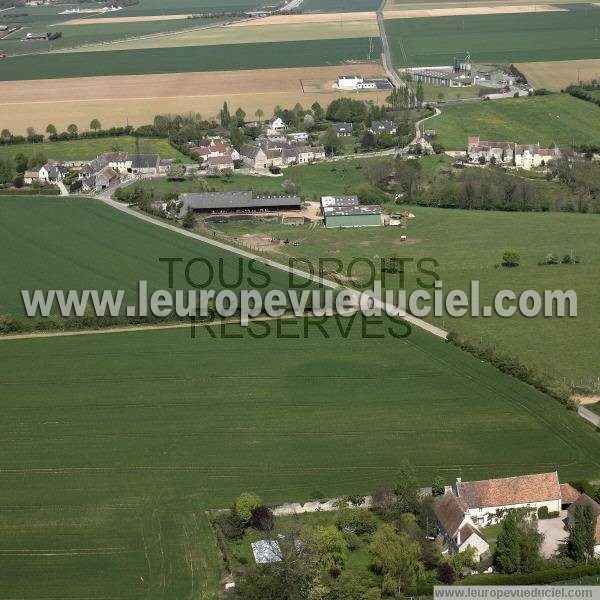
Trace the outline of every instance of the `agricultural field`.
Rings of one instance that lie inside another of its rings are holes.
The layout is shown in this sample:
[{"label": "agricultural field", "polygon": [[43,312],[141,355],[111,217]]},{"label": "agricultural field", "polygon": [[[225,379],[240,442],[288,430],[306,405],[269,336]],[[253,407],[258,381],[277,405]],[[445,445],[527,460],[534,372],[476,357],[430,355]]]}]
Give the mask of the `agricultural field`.
[{"label": "agricultural field", "polygon": [[586,60],[558,61],[554,62],[532,62],[518,63],[515,65],[526,77],[530,85],[536,88],[543,88],[554,91],[559,91],[573,84],[577,84],[580,81],[589,83],[594,80],[600,80],[600,59],[588,59]]},{"label": "agricultural field", "polygon": [[548,61],[600,58],[600,38],[598,32],[600,25],[600,7],[590,4],[569,4],[561,7],[569,10],[557,12],[537,12],[521,14],[505,14],[407,19],[392,19],[385,22],[394,63],[397,67],[451,65],[454,55],[463,55],[467,48],[474,61],[480,63],[506,63]]},{"label": "agricultural field", "polygon": [[[308,499],[316,488],[328,496],[371,492],[377,484],[392,484],[400,460],[406,456],[417,468],[422,485],[438,474],[474,478],[559,469],[560,478],[600,477],[600,439],[591,427],[560,404],[425,333],[416,330],[406,339],[362,337],[361,327],[353,326],[344,340],[334,319],[324,324],[328,339],[311,323],[307,339],[288,339],[272,334],[258,341],[232,325],[226,332],[241,339],[215,338],[200,330],[194,340],[187,329],[0,342],[0,387],[2,391],[2,502],[0,569],[4,574],[0,598],[34,599],[98,597],[148,598],[212,598],[219,575],[217,556],[204,509],[227,507],[242,490],[256,490],[266,503]],[[303,331],[305,322],[284,324],[286,337]],[[390,323],[369,325],[369,335],[381,335]]]},{"label": "agricultural field", "polygon": [[[185,20],[158,20],[145,22],[121,23],[117,20],[105,19],[102,25],[91,20],[95,14],[79,19],[80,24],[70,24],[74,15],[59,15],[65,8],[65,4],[59,7],[27,7],[27,10],[17,9],[0,13],[0,24],[22,27],[20,29],[0,40],[0,50],[12,54],[43,53],[59,49],[90,44],[102,44],[121,39],[205,26],[218,22],[216,18]],[[22,41],[27,32],[44,33],[60,32],[63,36],[58,39],[50,41]],[[11,13],[28,15],[14,18],[10,18]]]},{"label": "agricultural field", "polygon": [[[398,255],[416,261],[407,264],[404,283],[399,276],[388,276],[385,284],[390,289],[397,289],[403,285],[409,290],[417,288],[416,260],[432,258],[440,262],[437,268],[425,263],[441,276],[445,290],[458,289],[469,291],[469,281],[480,280],[482,303],[490,302],[495,291],[512,288],[516,293],[528,289],[574,289],[578,295],[578,318],[554,319],[516,317],[504,319],[498,317],[453,319],[446,316],[427,319],[448,330],[454,330],[517,357],[524,363],[549,373],[570,385],[597,385],[596,343],[600,330],[595,314],[595,300],[600,292],[600,283],[595,275],[600,257],[600,251],[595,240],[600,222],[600,216],[558,213],[515,213],[449,210],[405,206],[416,216],[402,229],[393,228],[350,230],[326,230],[309,226],[293,228],[256,222],[217,223],[212,225],[240,242],[259,237],[288,239],[298,243],[277,247],[275,256],[305,258],[317,266],[319,259],[341,260],[345,267],[355,258],[363,257],[377,262],[379,257]],[[549,253],[561,256],[573,252],[582,257],[579,265],[537,266]],[[521,266],[517,269],[496,268],[505,250],[514,250],[521,255]],[[368,277],[369,269],[358,267],[353,274],[359,282]],[[327,193],[339,194],[338,188],[326,186]],[[408,235],[408,243],[400,243],[400,234]],[[450,240],[461,240],[461,244],[450,244]]]},{"label": "agricultural field", "polygon": [[349,61],[363,61],[379,57],[381,50],[380,38],[366,38],[253,43],[240,45],[236,44],[177,48],[164,48],[107,52],[101,60],[93,60],[87,52],[58,53],[49,61],[40,61],[38,56],[20,56],[0,62],[0,80],[8,81],[146,74],[202,72],[270,68],[309,67],[343,64]]},{"label": "agricultural field", "polygon": [[[386,91],[359,93],[333,91],[332,84],[340,70],[339,67],[276,69],[130,76],[73,78],[44,81],[44,98],[40,101],[38,81],[14,81],[0,82],[0,123],[8,123],[14,133],[24,133],[30,125],[42,132],[46,128],[50,114],[54,124],[63,131],[71,122],[87,129],[92,118],[100,118],[104,127],[123,126],[129,123],[136,126],[151,123],[156,114],[199,112],[206,118],[216,117],[225,100],[233,107],[241,106],[251,117],[259,107],[269,116],[276,105],[293,106],[298,102],[309,107],[315,100],[325,106],[340,96],[352,96],[382,104],[390,92]],[[381,76],[385,73],[379,63],[356,63],[351,68],[365,76]],[[319,84],[315,90],[314,81]]]},{"label": "agricultural field", "polygon": [[600,144],[600,109],[594,104],[577,99],[567,94],[554,94],[527,98],[444,106],[441,116],[429,120],[427,126],[436,129],[437,141],[447,149],[460,150],[466,149],[466,138],[471,135],[479,135],[481,139],[506,140],[521,143],[532,143],[539,142],[544,146],[554,143],[560,147],[567,148],[574,144]]},{"label": "agricultural field", "polygon": [[191,31],[165,36],[158,36],[140,40],[132,40],[87,48],[86,52],[99,51],[135,50],[151,48],[183,47],[257,43],[264,42],[280,42],[304,40],[358,38],[371,36],[375,37],[379,35],[376,21],[373,19],[360,21],[336,22],[299,23],[264,25],[246,25],[238,27],[228,27]]},{"label": "agricultural field", "polygon": [[28,158],[41,154],[46,157],[60,161],[69,161],[90,160],[95,158],[104,152],[117,151],[145,154],[159,153],[162,158],[169,158],[187,160],[185,156],[170,145],[166,139],[138,138],[137,143],[135,138],[128,136],[119,136],[76,140],[0,146],[0,158],[11,157],[22,154]]},{"label": "agricultural field", "polygon": [[347,12],[376,11],[382,1],[378,0],[305,0],[302,4],[302,10],[306,12]]},{"label": "agricultural field", "polygon": [[[181,257],[187,260],[201,255],[217,265],[221,254],[215,247],[203,245],[179,235],[163,231],[112,209],[95,200],[80,198],[9,197],[0,197],[0,227],[2,243],[8,250],[4,252],[3,265],[4,284],[0,293],[0,314],[11,314],[18,318],[24,318],[20,289],[124,289],[127,303],[136,299],[138,280],[148,280],[149,289],[163,289],[168,287],[168,272],[165,264],[158,262],[161,257]],[[233,255],[225,255],[224,272],[227,282],[236,282],[238,261]],[[275,271],[272,275],[274,286],[288,287],[288,278],[283,272]],[[181,272],[175,285],[187,289]],[[204,275],[201,266],[194,277]]]}]

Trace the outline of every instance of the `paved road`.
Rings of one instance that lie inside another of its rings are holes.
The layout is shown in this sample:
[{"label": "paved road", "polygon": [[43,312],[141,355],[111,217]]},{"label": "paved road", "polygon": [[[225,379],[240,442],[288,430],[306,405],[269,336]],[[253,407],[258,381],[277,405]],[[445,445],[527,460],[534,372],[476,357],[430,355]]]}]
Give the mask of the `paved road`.
[{"label": "paved road", "polygon": [[600,415],[599,415],[583,406],[580,406],[577,411],[580,416],[594,425],[600,428]]},{"label": "paved road", "polygon": [[[159,227],[166,229],[189,238],[194,239],[246,258],[309,280],[328,288],[337,290],[346,289],[356,302],[360,296],[360,292],[349,288],[343,288],[335,281],[317,276],[307,272],[266,258],[216,240],[181,228],[171,224],[160,221],[150,216],[139,212],[122,203],[115,201],[110,198],[114,188],[96,196],[96,198],[113,208]],[[427,331],[440,338],[446,340],[447,332],[431,324],[410,315],[404,315],[402,319],[410,324]],[[383,311],[387,310],[391,313],[394,308],[381,301],[375,301],[374,304]]]},{"label": "paved road", "polygon": [[382,61],[384,67],[393,85],[398,89],[406,87],[407,85],[400,77],[393,65],[387,34],[384,24],[384,17],[383,12],[387,0],[383,0],[376,13],[378,25],[383,48]]}]

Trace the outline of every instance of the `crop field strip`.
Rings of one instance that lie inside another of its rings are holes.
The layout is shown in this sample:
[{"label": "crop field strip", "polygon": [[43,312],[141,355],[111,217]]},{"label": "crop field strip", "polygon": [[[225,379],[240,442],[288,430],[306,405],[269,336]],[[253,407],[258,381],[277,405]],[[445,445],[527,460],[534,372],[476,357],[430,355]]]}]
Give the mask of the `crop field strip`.
[{"label": "crop field strip", "polygon": [[536,88],[543,88],[554,91],[559,91],[573,84],[577,84],[579,81],[588,82],[600,79],[600,58],[596,59],[591,59],[564,61],[536,62],[530,62],[516,63],[515,66],[524,74],[531,85]]},{"label": "crop field strip", "polygon": [[334,39],[375,37],[379,36],[378,28],[375,20],[369,21],[331,22],[317,22],[309,25],[298,23],[283,25],[255,25],[240,27],[223,27],[207,29],[198,29],[181,33],[149,37],[144,39],[118,42],[85,48],[85,52],[135,50],[153,48],[162,48],[240,44],[267,42],[282,42],[303,40]]},{"label": "crop field strip", "polygon": [[556,12],[565,11],[568,9],[550,5],[525,4],[521,5],[470,6],[465,7],[414,9],[396,10],[386,11],[384,19],[393,19],[426,18],[457,16],[482,15],[509,14],[515,14],[545,12]]},{"label": "crop field strip", "polygon": [[59,53],[53,56],[51,61],[40,61],[38,56],[25,56],[8,59],[0,62],[0,80],[6,81],[123,75],[225,71],[269,68],[314,67],[341,64],[351,61],[377,60],[381,52],[381,42],[379,38],[365,38],[254,43],[176,48],[165,48],[107,52],[101,60],[92,59],[87,52]]},{"label": "crop field strip", "polygon": [[[151,122],[156,114],[199,112],[206,118],[216,117],[225,100],[232,106],[240,106],[251,116],[259,108],[268,113],[277,105],[295,105],[298,101],[306,107],[317,101],[324,105],[343,95],[357,96],[356,92],[334,92],[329,83],[329,92],[323,90],[303,92],[302,81],[321,82],[326,89],[326,82],[333,82],[340,71],[340,67],[312,67],[314,68],[269,69],[215,72],[57,79],[43,81],[44,99],[39,98],[39,81],[14,81],[0,82],[0,95],[4,99],[0,106],[0,122],[9,122],[14,132],[25,132],[29,125],[44,131],[50,114],[56,126],[63,129],[75,121],[80,127],[87,127],[92,119],[102,115],[102,126],[123,126],[128,122],[137,125]],[[351,67],[365,76],[385,76],[383,69],[378,63],[356,64]],[[382,104],[389,92],[362,92],[358,97]]]},{"label": "crop field strip", "polygon": [[454,55],[463,54],[468,47],[473,60],[482,63],[503,63],[600,58],[600,8],[590,4],[559,5],[569,10],[556,12],[540,12],[517,14],[480,15],[410,19],[391,19],[385,21],[394,62],[397,67],[412,66],[430,66],[451,64]]}]

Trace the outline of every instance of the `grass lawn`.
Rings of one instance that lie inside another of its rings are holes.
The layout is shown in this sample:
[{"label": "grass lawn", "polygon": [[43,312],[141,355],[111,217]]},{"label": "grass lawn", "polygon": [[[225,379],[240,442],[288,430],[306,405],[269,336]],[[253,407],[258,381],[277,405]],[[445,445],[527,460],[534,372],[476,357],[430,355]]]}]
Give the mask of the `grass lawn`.
[{"label": "grass lawn", "polygon": [[589,405],[586,405],[586,409],[587,408],[595,412],[600,415],[600,402],[597,403]]},{"label": "grass lawn", "polygon": [[169,158],[186,160],[186,157],[170,145],[167,139],[138,138],[138,143],[136,147],[136,139],[129,136],[90,138],[77,140],[49,142],[32,144],[0,145],[0,157],[14,156],[22,154],[29,158],[38,154],[60,161],[92,160],[104,152],[108,152],[116,150],[134,153],[138,152],[143,154],[152,153],[158,153],[163,158]]},{"label": "grass lawn", "polygon": [[174,73],[212,71],[322,66],[342,64],[348,61],[361,61],[378,58],[381,52],[380,38],[364,38],[332,39],[221,45],[208,46],[111,51],[105,52],[100,60],[86,52],[58,53],[49,61],[40,61],[37,55],[16,57],[0,62],[0,80],[46,79],[119,75]]},{"label": "grass lawn", "polygon": [[[275,518],[274,528],[270,535],[271,540],[279,534],[288,535],[290,531],[298,531],[305,527],[324,526],[335,525],[337,512],[316,512],[289,516],[280,516]],[[234,572],[237,565],[251,565],[255,562],[250,544],[270,536],[266,533],[249,528],[245,533],[242,539],[236,540],[226,539],[227,553],[233,567]],[[358,537],[359,543],[357,548],[346,552],[344,558],[344,571],[351,572],[355,574],[365,575],[370,572],[369,567],[373,561],[368,548],[372,535],[363,535]],[[372,512],[379,526],[383,521]]]},{"label": "grass lawn", "polygon": [[381,3],[379,0],[305,0],[302,4],[302,10],[305,12],[346,12],[375,11]]},{"label": "grass lawn", "polygon": [[516,14],[504,14],[386,20],[385,24],[394,63],[398,67],[451,65],[454,55],[464,55],[467,48],[475,62],[482,63],[503,63],[600,58],[600,42],[596,31],[600,24],[600,8],[592,4],[569,4],[565,12],[539,12]]},{"label": "grass lawn", "polygon": [[442,115],[427,122],[427,127],[436,130],[438,142],[448,149],[465,150],[468,135],[478,135],[483,139],[513,141],[519,143],[532,143],[539,142],[546,146],[554,142],[560,147],[567,148],[573,144],[600,143],[600,108],[593,104],[573,97],[567,94],[553,94],[520,99],[512,99],[466,104],[449,105],[442,108]]},{"label": "grass lawn", "polygon": [[[524,318],[519,315],[506,320],[498,317],[430,318],[445,329],[455,330],[516,356],[523,362],[547,371],[569,383],[590,385],[597,381],[596,341],[600,332],[594,302],[600,292],[600,283],[595,275],[600,257],[600,250],[596,241],[600,215],[588,215],[557,213],[518,213],[447,210],[411,206],[406,208],[416,215],[404,228],[386,228],[346,230],[325,229],[309,225],[293,228],[249,221],[214,225],[228,234],[243,240],[244,234],[260,234],[299,242],[298,247],[290,244],[280,248],[276,257],[294,256],[308,259],[317,267],[320,259],[341,260],[345,269],[354,258],[364,257],[377,263],[381,257],[396,255],[416,261],[407,264],[405,282],[398,276],[388,276],[386,284],[391,290],[404,284],[409,291],[418,287],[415,263],[421,259],[435,259],[440,265],[432,269],[442,277],[445,290],[458,289],[468,291],[471,280],[480,280],[482,303],[490,303],[495,292],[508,288],[518,293],[527,289],[574,289],[578,295],[578,317],[567,319]],[[562,256],[573,250],[583,259],[579,265],[537,266],[549,252]],[[522,264],[516,269],[496,269],[504,251],[509,249],[519,252]],[[360,265],[351,274],[364,281],[371,271]],[[408,235],[408,243],[400,243],[400,234]]]},{"label": "grass lawn", "polygon": [[279,338],[274,332],[259,341],[232,325],[227,335],[242,335],[241,339],[213,338],[204,330],[193,340],[187,330],[110,334],[0,342],[0,382],[2,411],[2,507],[0,569],[4,572],[1,598],[75,598],[100,596],[142,598],[209,597],[220,573],[204,509],[227,507],[242,490],[255,490],[268,503],[308,499],[315,488],[328,496],[370,492],[378,484],[392,484],[400,460],[406,456],[415,466],[423,485],[440,473],[450,480],[460,474],[466,479],[558,469],[562,479],[600,477],[600,438],[587,424],[552,400],[427,334],[415,330],[406,340],[395,339],[374,322],[367,326],[368,339],[356,325],[343,340],[334,319],[324,324],[328,339],[313,325],[304,339],[302,323],[287,322]]}]

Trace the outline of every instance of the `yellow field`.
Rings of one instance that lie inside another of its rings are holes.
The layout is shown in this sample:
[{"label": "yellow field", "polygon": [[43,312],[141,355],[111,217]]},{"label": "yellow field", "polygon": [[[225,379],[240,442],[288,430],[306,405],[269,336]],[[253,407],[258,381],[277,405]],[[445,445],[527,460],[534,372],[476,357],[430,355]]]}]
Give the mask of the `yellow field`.
[{"label": "yellow field", "polygon": [[[492,7],[500,5],[509,6],[514,6],[531,5],[531,0],[440,0],[437,2],[415,2],[414,0],[405,3],[401,0],[388,0],[385,7],[385,18],[391,18],[386,14],[393,11],[418,10],[428,10],[440,8],[446,9],[461,8],[467,8],[475,6],[480,7]],[[578,3],[588,3],[590,0],[566,0],[559,2],[556,0],[536,0],[537,5],[573,4]]]},{"label": "yellow field", "polygon": [[515,66],[524,74],[531,85],[535,88],[545,88],[554,91],[558,91],[572,84],[576,84],[580,81],[588,82],[594,79],[600,79],[600,59],[584,59],[579,60],[544,62],[517,63]]},{"label": "yellow field", "polygon": [[[129,124],[137,126],[151,122],[156,114],[199,112],[206,118],[216,117],[225,100],[233,110],[241,106],[251,118],[259,107],[269,116],[276,105],[292,106],[299,102],[304,106],[309,106],[316,100],[325,106],[339,96],[353,96],[383,104],[389,92],[338,92],[326,86],[315,88],[314,81],[333,81],[340,73],[340,67],[319,67],[315,68],[300,68],[126,76],[57,79],[33,81],[0,82],[0,122],[7,124],[14,133],[23,133],[29,125],[42,132],[50,122],[63,131],[71,122],[86,130],[92,118],[99,118],[105,128]],[[365,76],[385,76],[382,67],[377,64],[354,64],[351,70]],[[305,79],[307,84],[306,92],[302,84]],[[45,90],[41,100],[40,89]]]},{"label": "yellow field", "polygon": [[223,27],[147,37],[142,39],[119,42],[69,50],[66,52],[90,52],[196,46],[269,42],[278,42],[323,39],[356,38],[375,36],[379,35],[376,21],[353,21],[347,22],[314,23],[309,26],[299,23],[294,23],[283,25],[256,25],[240,27]]},{"label": "yellow field", "polygon": [[423,18],[450,16],[485,15],[522,13],[567,11],[565,9],[549,5],[530,5],[505,5],[483,6],[476,6],[445,8],[420,9],[388,10],[383,14],[386,19],[400,19]]},{"label": "yellow field", "polygon": [[317,23],[332,23],[360,21],[376,21],[376,16],[375,12],[356,12],[352,13],[327,13],[309,14],[287,15],[275,15],[254,21],[246,21],[234,23],[232,27],[245,27],[257,25],[279,25]]}]

